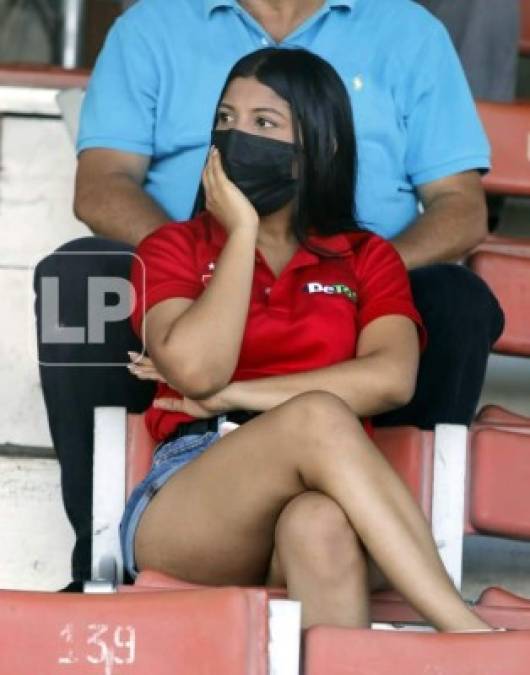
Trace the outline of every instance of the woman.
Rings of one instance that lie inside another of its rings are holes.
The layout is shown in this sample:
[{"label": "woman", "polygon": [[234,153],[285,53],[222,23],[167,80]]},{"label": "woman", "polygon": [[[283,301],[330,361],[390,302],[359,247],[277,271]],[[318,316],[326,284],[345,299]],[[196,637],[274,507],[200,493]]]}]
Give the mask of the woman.
[{"label": "woman", "polygon": [[[153,568],[196,583],[287,586],[290,597],[302,600],[304,628],[318,622],[357,627],[370,625],[369,591],[387,580],[430,622],[440,630],[485,629],[486,625],[464,604],[445,572],[425,520],[411,496],[370,439],[369,416],[406,404],[414,392],[422,324],[413,306],[406,271],[390,244],[356,227],[351,193],[355,180],[355,142],[349,97],[341,80],[325,60],[302,50],[267,49],[246,56],[233,67],[220,97],[211,150],[203,172],[198,214],[188,223],[169,223],[142,241],[131,277],[141,301],[133,314],[133,327],[142,335],[150,357],[131,367],[139,376],[160,378],[158,395],[147,414],[148,429],[159,442],[150,474],[131,496],[121,526],[124,561],[133,577],[138,569]],[[245,423],[221,439],[217,425],[224,417]]]}]

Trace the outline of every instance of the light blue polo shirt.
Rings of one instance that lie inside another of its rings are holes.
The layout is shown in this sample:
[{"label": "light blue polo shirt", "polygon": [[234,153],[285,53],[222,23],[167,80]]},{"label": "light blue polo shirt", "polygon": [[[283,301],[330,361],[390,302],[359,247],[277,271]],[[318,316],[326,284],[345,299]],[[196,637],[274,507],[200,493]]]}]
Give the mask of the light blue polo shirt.
[{"label": "light blue polo shirt", "polygon": [[410,0],[326,0],[320,9],[279,44],[234,0],[140,0],[114,23],[96,65],[83,104],[77,150],[101,146],[152,157],[144,189],[177,221],[190,217],[207,151],[216,103],[228,72],[240,56],[272,44],[284,48],[303,47],[330,61],[342,78],[351,98],[358,142],[359,173],[356,197],[359,217],[364,226],[386,238],[392,238],[417,218],[416,186],[469,169],[489,168],[489,147],[462,70],[445,28],[425,10]]}]

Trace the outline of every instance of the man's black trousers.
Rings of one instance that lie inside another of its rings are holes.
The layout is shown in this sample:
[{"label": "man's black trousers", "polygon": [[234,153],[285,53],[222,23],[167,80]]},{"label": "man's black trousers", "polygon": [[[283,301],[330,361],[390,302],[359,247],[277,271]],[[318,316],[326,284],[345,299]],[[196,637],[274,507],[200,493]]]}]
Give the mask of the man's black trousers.
[{"label": "man's black trousers", "polygon": [[[53,443],[61,466],[62,491],[65,508],[76,534],[72,563],[73,578],[78,581],[90,578],[90,551],[93,437],[93,411],[96,406],[124,406],[131,412],[141,412],[147,408],[154,394],[155,384],[139,380],[130,374],[125,366],[109,365],[127,363],[127,350],[141,351],[141,345],[131,329],[128,319],[107,323],[104,344],[50,343],[48,339],[42,340],[43,325],[41,308],[43,279],[59,279],[58,326],[85,326],[87,322],[87,280],[108,277],[128,278],[132,249],[119,242],[97,237],[86,237],[66,244],[38,264],[35,274],[36,307],[41,381]],[[490,349],[503,329],[503,314],[495,298],[485,284],[465,267],[449,264],[417,268],[410,275],[414,299],[428,330],[428,346],[421,358],[416,395],[405,408],[377,417],[374,422],[380,426],[404,424],[430,429],[438,422],[469,424],[477,406]]]}]

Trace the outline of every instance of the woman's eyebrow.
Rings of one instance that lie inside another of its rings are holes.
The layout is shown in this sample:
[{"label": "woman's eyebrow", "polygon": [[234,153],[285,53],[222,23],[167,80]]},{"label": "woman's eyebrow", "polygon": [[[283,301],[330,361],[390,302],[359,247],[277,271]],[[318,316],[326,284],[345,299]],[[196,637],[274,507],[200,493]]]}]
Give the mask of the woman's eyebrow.
[{"label": "woman's eyebrow", "polygon": [[[276,114],[286,119],[288,119],[286,115],[277,109],[269,107],[259,107],[251,109],[254,112],[267,112]],[[236,108],[230,104],[222,101],[219,105],[219,109],[222,108],[226,108],[232,111]]]},{"label": "woman's eyebrow", "polygon": [[253,112],[265,112],[274,113],[286,119],[287,119],[286,115],[285,115],[280,111],[278,109],[267,107],[258,107],[260,108],[255,108],[254,107]]}]

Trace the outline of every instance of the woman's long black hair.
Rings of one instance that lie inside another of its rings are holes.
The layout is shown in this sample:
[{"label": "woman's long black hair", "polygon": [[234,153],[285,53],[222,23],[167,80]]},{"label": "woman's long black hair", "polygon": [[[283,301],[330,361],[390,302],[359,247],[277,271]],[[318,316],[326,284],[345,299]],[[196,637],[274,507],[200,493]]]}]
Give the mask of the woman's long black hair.
[{"label": "woman's long black hair", "polygon": [[[267,48],[249,54],[238,61],[229,73],[219,99],[220,104],[230,83],[236,78],[254,77],[272,90],[290,105],[297,158],[298,186],[292,224],[293,232],[301,244],[306,244],[309,233],[315,233],[323,236],[358,230],[354,198],[357,174],[357,157],[352,110],[346,87],[332,66],[322,58],[304,49],[289,49]],[[194,214],[204,209],[204,192],[201,184],[194,209]]]}]

